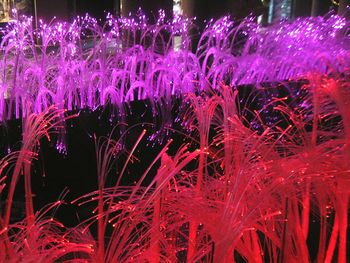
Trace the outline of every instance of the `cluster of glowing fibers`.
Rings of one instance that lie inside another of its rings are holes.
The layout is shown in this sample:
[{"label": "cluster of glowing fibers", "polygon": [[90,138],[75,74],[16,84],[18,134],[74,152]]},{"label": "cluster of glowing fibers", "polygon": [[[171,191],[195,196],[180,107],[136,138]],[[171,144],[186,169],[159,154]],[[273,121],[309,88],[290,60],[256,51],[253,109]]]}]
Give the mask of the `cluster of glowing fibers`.
[{"label": "cluster of glowing fibers", "polygon": [[4,120],[41,112],[53,104],[68,110],[86,108],[94,109],[109,103],[118,107],[131,101],[149,99],[153,101],[163,100],[168,101],[170,97],[212,88],[216,89],[222,83],[232,86],[270,82],[300,78],[311,72],[322,74],[330,74],[342,72],[349,67],[349,40],[346,34],[347,23],[345,19],[334,15],[324,18],[320,17],[298,19],[292,22],[283,22],[267,27],[260,26],[251,18],[247,18],[241,22],[237,22],[227,17],[209,23],[203,32],[199,32],[200,39],[197,44],[191,44],[192,20],[177,16],[171,21],[165,21],[160,11],[159,20],[154,24],[149,24],[146,17],[140,13],[136,18],[131,17],[115,18],[108,16],[106,24],[100,26],[95,19],[88,16],[76,18],[72,23],[58,22],[47,24],[40,21],[38,29],[31,28],[33,24],[31,18],[23,18],[11,24],[5,34],[0,47],[1,54],[0,65],[0,119]]}]

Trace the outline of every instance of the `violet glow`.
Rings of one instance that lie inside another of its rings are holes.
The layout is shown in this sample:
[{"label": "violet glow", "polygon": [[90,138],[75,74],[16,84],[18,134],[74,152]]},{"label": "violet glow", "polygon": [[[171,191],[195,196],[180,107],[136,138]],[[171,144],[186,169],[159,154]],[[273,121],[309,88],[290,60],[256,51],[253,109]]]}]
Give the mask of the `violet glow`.
[{"label": "violet glow", "polygon": [[[11,25],[1,44],[2,58],[0,68],[1,75],[0,120],[10,119],[14,113],[16,118],[34,113],[40,113],[52,104],[68,110],[88,107],[94,109],[109,102],[118,107],[125,102],[136,100],[167,98],[210,88],[216,89],[221,82],[233,86],[302,78],[310,72],[326,74],[343,72],[349,65],[349,41],[344,33],[346,26],[346,19],[335,16],[301,19],[291,22],[284,22],[265,28],[258,25],[250,18],[238,23],[227,17],[210,22],[202,34],[196,51],[192,54],[190,36],[191,20],[177,16],[170,22],[165,21],[161,13],[155,25],[149,25],[145,16],[140,14],[137,19],[130,17],[117,19],[110,16],[103,27],[99,26],[96,20],[90,17],[78,17],[71,23],[53,22],[48,25],[41,22],[37,31],[33,30],[31,18],[24,18]],[[174,51],[174,37],[181,37],[181,45]]]}]

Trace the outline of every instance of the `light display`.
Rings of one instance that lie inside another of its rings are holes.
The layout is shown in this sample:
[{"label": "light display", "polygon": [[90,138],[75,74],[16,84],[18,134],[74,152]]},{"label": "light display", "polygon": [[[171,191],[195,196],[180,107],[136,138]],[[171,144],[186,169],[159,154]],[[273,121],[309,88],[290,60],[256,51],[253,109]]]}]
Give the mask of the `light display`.
[{"label": "light display", "polygon": [[[347,20],[337,16],[298,19],[292,22],[283,22],[264,28],[255,23],[252,18],[237,22],[225,17],[209,23],[199,40],[196,50],[192,52],[190,32],[191,20],[177,16],[171,21],[165,21],[161,11],[155,25],[149,25],[145,16],[117,18],[110,16],[102,27],[91,17],[78,17],[72,23],[54,22],[40,25],[37,31],[32,29],[32,19],[25,18],[10,25],[1,44],[0,79],[0,119],[4,122],[14,118],[22,118],[23,126],[21,148],[8,154],[0,162],[0,189],[7,198],[0,217],[0,262],[280,262],[347,262],[350,179],[350,124],[349,45]],[[119,135],[113,131],[106,137],[96,138],[97,181],[96,190],[71,202],[79,206],[94,206],[91,217],[70,229],[50,215],[63,203],[62,198],[35,212],[31,185],[32,165],[38,157],[41,141],[55,138],[64,131],[65,120],[78,117],[73,111],[84,109],[94,110],[109,105],[119,113],[111,116],[123,122],[128,112],[125,108],[134,101],[149,101],[154,116],[161,116],[162,121],[176,119],[183,129],[177,130],[166,123],[162,129],[171,131],[150,166],[136,175],[138,179],[133,185],[122,185],[129,167],[143,161],[136,153],[139,146],[152,140],[146,125],[131,148],[124,147],[128,127]],[[11,222],[13,195],[19,184],[24,182],[25,217],[23,221]],[[185,142],[174,153],[169,150],[172,144],[171,134],[181,135]],[[317,233],[315,255],[311,255],[310,239],[315,228]],[[175,99],[184,104],[174,117],[172,108]],[[157,171],[148,184],[144,183],[155,167]],[[123,155],[124,164],[117,168],[116,162]],[[181,42],[174,49],[174,38],[180,36]]]}]

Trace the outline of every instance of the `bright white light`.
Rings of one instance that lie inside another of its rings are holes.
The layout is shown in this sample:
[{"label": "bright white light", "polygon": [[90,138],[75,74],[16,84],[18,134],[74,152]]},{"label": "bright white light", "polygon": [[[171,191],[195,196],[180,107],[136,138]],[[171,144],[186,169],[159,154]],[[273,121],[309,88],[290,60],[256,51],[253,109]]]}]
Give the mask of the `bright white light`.
[{"label": "bright white light", "polygon": [[181,4],[181,0],[173,0],[173,14],[176,15],[182,15],[183,13],[182,7]]}]

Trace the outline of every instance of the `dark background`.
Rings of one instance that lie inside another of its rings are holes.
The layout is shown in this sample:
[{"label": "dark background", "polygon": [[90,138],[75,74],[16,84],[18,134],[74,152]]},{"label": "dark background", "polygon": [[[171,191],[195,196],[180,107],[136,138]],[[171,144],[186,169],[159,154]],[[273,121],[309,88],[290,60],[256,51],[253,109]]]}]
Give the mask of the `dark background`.
[{"label": "dark background", "polygon": [[[350,4],[350,0],[342,0],[338,1],[326,0],[219,0],[215,1],[209,0],[181,0],[182,4],[183,14],[190,17],[197,17],[198,21],[219,17],[223,15],[232,15],[237,18],[243,18],[251,14],[258,16],[262,15],[265,22],[269,22],[269,15],[271,21],[275,21],[281,18],[281,10],[281,5],[283,5],[291,10],[286,14],[287,18],[294,18],[304,16],[314,16],[323,15],[332,9],[337,10],[341,15],[346,12],[345,6]],[[75,15],[79,15],[87,13],[95,17],[103,19],[106,11],[115,15],[127,15],[130,13],[135,13],[140,6],[151,19],[156,14],[159,9],[164,9],[168,17],[172,15],[173,0],[152,0],[148,1],[140,0],[62,0],[58,1],[54,0],[31,0],[34,6],[33,11],[39,18],[49,21],[55,16],[64,20],[71,20]],[[340,2],[338,7],[334,2]]]}]

